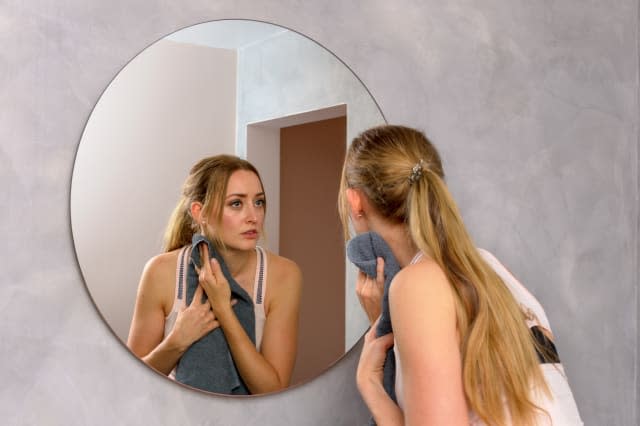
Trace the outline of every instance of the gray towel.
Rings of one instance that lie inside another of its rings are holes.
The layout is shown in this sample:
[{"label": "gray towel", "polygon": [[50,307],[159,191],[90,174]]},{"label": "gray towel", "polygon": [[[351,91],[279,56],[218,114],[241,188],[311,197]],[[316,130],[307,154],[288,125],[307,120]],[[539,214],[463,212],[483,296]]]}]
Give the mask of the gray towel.
[{"label": "gray towel", "polygon": [[[180,359],[176,368],[176,381],[207,391],[225,394],[246,395],[250,393],[239,374],[232,357],[223,330],[219,327],[212,331],[190,346]],[[195,234],[192,239],[192,245],[191,260],[187,266],[186,304],[190,304],[199,281],[195,266],[201,264],[200,251],[200,243],[207,243],[210,257],[215,257],[219,262],[221,269],[231,288],[231,297],[237,299],[237,303],[233,307],[238,319],[253,343],[255,344],[255,316],[252,298],[232,277],[226,265],[211,243],[202,234]]]},{"label": "gray towel", "polygon": [[[377,258],[380,257],[384,259],[384,290],[381,305],[381,316],[376,329],[376,334],[378,337],[393,332],[389,310],[389,301],[388,297],[390,284],[393,278],[401,268],[387,244],[377,233],[369,232],[358,235],[350,240],[347,246],[347,254],[350,261],[368,276],[375,277],[376,275]],[[383,373],[383,381],[384,389],[391,398],[396,402],[395,387],[395,357],[392,347],[387,351]]]}]

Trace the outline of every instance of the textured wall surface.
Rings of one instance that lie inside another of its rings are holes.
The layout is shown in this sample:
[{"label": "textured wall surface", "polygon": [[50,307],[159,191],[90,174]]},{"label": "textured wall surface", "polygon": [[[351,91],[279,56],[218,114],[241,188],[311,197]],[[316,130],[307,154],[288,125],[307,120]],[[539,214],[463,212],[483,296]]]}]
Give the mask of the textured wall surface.
[{"label": "textured wall surface", "polygon": [[532,291],[547,309],[579,408],[587,425],[638,425],[638,95],[638,2],[627,0],[541,2],[497,0],[483,2],[422,0],[325,2],[220,0],[148,1],[0,0],[0,208],[1,254],[4,270],[0,292],[1,341],[0,414],[4,424],[84,425],[147,424],[276,425],[362,425],[368,416],[353,383],[357,355],[354,351],[318,379],[287,392],[251,399],[219,398],[181,388],[142,366],[113,336],[92,305],[76,263],[69,224],[69,187],[75,152],[86,121],[102,91],[120,69],[146,45],[180,28],[210,19],[245,18],[270,21],[299,31],[324,45],[350,66],[374,95],[388,121],[422,127],[441,149],[450,184],[477,244],[495,253]]}]

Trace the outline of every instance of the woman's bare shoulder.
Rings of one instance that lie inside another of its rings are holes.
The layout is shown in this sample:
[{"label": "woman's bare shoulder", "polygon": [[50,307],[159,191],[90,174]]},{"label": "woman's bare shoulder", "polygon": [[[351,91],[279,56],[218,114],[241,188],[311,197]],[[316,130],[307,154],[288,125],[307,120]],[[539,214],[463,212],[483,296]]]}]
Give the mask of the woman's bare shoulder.
[{"label": "woman's bare shoulder", "polygon": [[302,274],[298,265],[293,261],[289,259],[271,252],[267,251],[268,272],[270,279],[270,285],[283,286],[291,289],[292,286],[296,287],[300,287],[302,283]]},{"label": "woman's bare shoulder", "polygon": [[436,262],[430,259],[424,259],[417,263],[404,268],[395,276],[389,291],[389,300],[391,317],[394,323],[394,331],[396,338],[406,347],[409,340],[441,342],[458,342],[457,328],[456,311],[456,299],[455,292],[444,271]]},{"label": "woman's bare shoulder", "polygon": [[267,251],[268,273],[268,282],[267,289],[266,304],[268,315],[271,313],[274,306],[287,307],[286,310],[293,309],[297,311],[301,295],[302,283],[302,274],[298,265],[293,261],[289,259]]},{"label": "woman's bare shoulder", "polygon": [[171,307],[175,292],[176,270],[179,250],[176,250],[156,255],[149,259],[145,264],[139,286],[139,297],[143,296],[161,303],[165,311]]},{"label": "woman's bare shoulder", "polygon": [[444,271],[437,262],[429,258],[424,258],[419,262],[405,267],[398,272],[394,278],[390,290],[390,298],[397,297],[401,293],[409,299],[416,297],[423,299],[425,303],[440,303],[446,300],[452,302],[453,293],[453,289]]},{"label": "woman's bare shoulder", "polygon": [[177,265],[177,261],[179,249],[159,254],[154,256],[147,261],[145,265],[143,274],[148,275],[151,277],[156,278],[164,276],[170,272],[174,275]]}]

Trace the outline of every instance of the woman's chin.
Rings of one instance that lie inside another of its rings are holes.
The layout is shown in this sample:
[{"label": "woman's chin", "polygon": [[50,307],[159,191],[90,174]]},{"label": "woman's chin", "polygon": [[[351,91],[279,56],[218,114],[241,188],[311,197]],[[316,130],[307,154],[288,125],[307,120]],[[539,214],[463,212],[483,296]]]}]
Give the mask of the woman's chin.
[{"label": "woman's chin", "polygon": [[256,239],[246,239],[244,240],[225,243],[226,249],[229,251],[246,251],[255,250],[258,240]]}]

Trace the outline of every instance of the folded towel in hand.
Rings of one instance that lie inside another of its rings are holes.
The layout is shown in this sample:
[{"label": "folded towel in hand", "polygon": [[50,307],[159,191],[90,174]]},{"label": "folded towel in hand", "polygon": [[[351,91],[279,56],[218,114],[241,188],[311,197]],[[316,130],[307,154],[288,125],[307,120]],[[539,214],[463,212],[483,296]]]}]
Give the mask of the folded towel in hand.
[{"label": "folded towel in hand", "polygon": [[[232,357],[222,328],[218,327],[192,344],[182,356],[176,367],[176,380],[190,386],[212,392],[227,394],[246,395],[250,393],[239,374]],[[232,277],[224,261],[211,244],[202,234],[195,234],[192,239],[191,259],[187,267],[186,305],[190,305],[199,282],[198,274],[195,269],[195,265],[201,265],[200,245],[208,244],[210,258],[215,257],[220,264],[221,270],[228,282],[231,289],[231,297],[238,301],[233,307],[237,317],[250,339],[255,345],[255,316],[252,298]]]},{"label": "folded towel in hand", "polygon": [[[376,328],[376,336],[381,336],[393,332],[389,310],[389,289],[391,281],[400,269],[399,265],[387,243],[377,233],[371,232],[367,232],[356,236],[348,242],[347,249],[347,255],[350,261],[363,272],[370,277],[376,277],[377,269],[377,258],[380,257],[384,259],[384,289],[381,304],[381,315]],[[387,351],[383,373],[383,381],[384,389],[394,401],[396,401],[395,388],[395,357],[392,347]]]}]

